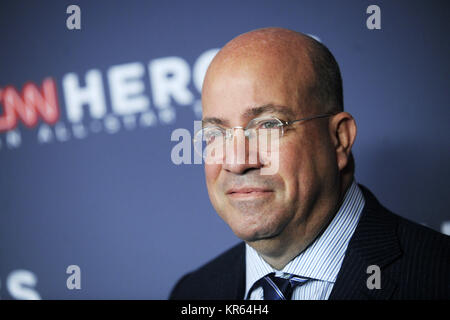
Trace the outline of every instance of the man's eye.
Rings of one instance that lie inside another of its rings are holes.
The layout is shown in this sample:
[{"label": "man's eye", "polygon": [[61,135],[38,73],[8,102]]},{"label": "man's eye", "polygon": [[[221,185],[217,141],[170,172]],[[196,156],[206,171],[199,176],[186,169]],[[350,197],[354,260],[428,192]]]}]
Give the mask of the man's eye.
[{"label": "man's eye", "polygon": [[259,126],[259,128],[264,129],[271,129],[279,127],[279,122],[275,120],[270,120],[262,122]]},{"label": "man's eye", "polygon": [[204,133],[204,139],[206,142],[206,144],[210,144],[214,142],[216,139],[221,137],[222,136],[222,132],[219,130],[210,130]]}]

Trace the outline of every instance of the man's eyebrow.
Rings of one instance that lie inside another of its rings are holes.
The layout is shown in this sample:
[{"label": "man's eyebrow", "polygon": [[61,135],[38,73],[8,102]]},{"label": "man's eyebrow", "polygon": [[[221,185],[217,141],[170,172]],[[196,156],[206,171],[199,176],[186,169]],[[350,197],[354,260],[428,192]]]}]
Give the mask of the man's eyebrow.
[{"label": "man's eyebrow", "polygon": [[214,117],[206,117],[202,119],[202,124],[203,126],[207,124],[212,124],[222,126],[226,126],[228,125],[228,121],[220,118]]},{"label": "man's eyebrow", "polygon": [[243,117],[248,119],[257,117],[265,113],[278,113],[290,118],[292,118],[296,115],[294,113],[289,107],[270,103],[264,105],[252,108],[249,109],[244,112]]},{"label": "man's eyebrow", "polygon": [[[265,113],[278,113],[290,118],[294,118],[295,114],[289,107],[270,103],[260,106],[251,108],[247,110],[240,116],[244,119],[251,119],[259,116]],[[225,127],[228,126],[229,121],[220,118],[214,117],[206,117],[202,119],[203,126],[209,124],[223,126]]]}]

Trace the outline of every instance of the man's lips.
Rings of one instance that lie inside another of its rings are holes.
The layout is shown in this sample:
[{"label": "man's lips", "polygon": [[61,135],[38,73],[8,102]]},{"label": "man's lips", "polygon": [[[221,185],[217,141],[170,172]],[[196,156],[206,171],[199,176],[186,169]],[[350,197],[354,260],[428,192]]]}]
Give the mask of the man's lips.
[{"label": "man's lips", "polygon": [[270,195],[273,191],[269,189],[265,188],[253,187],[244,187],[240,188],[233,188],[229,189],[226,193],[227,195],[235,198],[238,197],[246,197],[263,196]]}]

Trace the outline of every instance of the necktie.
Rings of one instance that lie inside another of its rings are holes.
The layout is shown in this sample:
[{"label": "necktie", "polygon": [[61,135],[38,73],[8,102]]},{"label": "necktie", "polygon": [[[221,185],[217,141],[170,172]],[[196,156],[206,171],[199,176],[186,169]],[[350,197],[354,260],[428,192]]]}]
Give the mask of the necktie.
[{"label": "necktie", "polygon": [[305,283],[310,279],[306,278],[302,278],[291,274],[285,274],[281,277],[275,276],[275,273],[271,273],[264,277],[259,280],[260,284],[263,288],[264,294],[264,300],[290,300],[293,292],[296,287]]}]

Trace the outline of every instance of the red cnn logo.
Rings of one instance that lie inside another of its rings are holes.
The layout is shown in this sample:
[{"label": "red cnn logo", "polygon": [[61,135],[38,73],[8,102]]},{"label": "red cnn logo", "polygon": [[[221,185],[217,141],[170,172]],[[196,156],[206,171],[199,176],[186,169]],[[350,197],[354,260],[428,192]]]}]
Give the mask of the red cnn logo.
[{"label": "red cnn logo", "polygon": [[41,91],[36,84],[29,82],[24,85],[21,96],[13,86],[8,86],[1,90],[0,88],[0,107],[2,103],[4,107],[4,114],[0,118],[0,132],[8,131],[17,127],[17,121],[18,117],[29,129],[37,125],[39,115],[48,124],[55,124],[59,118],[59,108],[57,99],[56,86],[55,81],[51,78],[43,79]]}]

